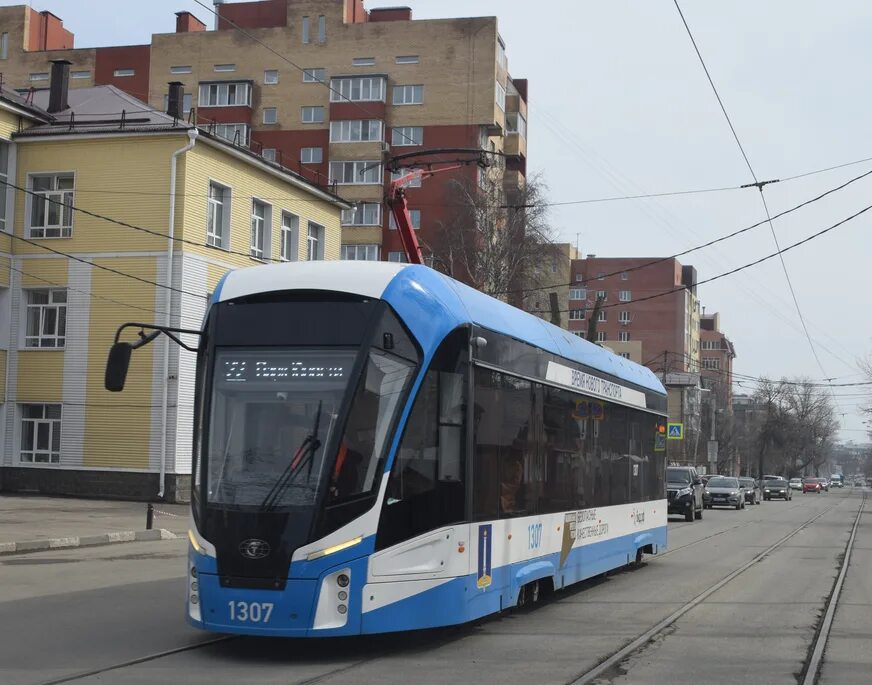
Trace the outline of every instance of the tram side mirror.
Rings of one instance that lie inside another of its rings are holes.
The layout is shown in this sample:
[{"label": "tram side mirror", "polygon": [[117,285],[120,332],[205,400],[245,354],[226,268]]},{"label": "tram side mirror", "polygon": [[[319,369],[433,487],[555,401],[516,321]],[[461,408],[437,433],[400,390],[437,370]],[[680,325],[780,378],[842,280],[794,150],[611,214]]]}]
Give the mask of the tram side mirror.
[{"label": "tram side mirror", "polygon": [[105,373],[104,383],[106,390],[112,392],[118,392],[123,391],[133,348],[130,343],[124,342],[117,342],[112,345],[109,353]]}]

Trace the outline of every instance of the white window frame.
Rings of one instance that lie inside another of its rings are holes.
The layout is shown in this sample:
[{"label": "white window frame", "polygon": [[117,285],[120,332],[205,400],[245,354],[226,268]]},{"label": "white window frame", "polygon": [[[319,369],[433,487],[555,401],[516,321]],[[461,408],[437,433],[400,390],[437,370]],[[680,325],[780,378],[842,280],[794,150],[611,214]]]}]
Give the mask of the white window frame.
[{"label": "white window frame", "polygon": [[586,335],[584,331],[571,331],[574,335],[582,339],[586,339]]},{"label": "white window frame", "polygon": [[602,302],[606,302],[608,298],[608,292],[604,290],[598,290],[597,292],[596,299],[598,299],[602,298]]},{"label": "white window frame", "polygon": [[632,299],[631,290],[619,290],[619,302],[630,302]]},{"label": "white window frame", "polygon": [[602,309],[600,309],[598,313],[597,320],[597,322],[606,322],[607,320],[607,311]]},{"label": "white window frame", "polygon": [[264,107],[262,114],[262,121],[264,125],[278,124],[278,112],[276,107]]},{"label": "white window frame", "polygon": [[621,310],[619,314],[619,323],[630,323],[631,319],[630,318],[630,312],[625,310]]},{"label": "white window frame", "polygon": [[356,57],[352,59],[352,66],[358,67],[375,66],[376,62],[375,57]]},{"label": "white window frame", "polygon": [[720,359],[716,357],[702,357],[702,363],[703,361],[702,368],[705,370],[720,370]]},{"label": "white window frame", "polygon": [[5,150],[5,166],[0,166],[0,181],[4,182],[0,187],[0,232],[11,232],[14,220],[15,189],[5,184],[9,178],[16,179],[16,167],[17,149],[16,145],[8,141],[0,140],[0,149]]},{"label": "white window frame", "polygon": [[619,356],[625,359],[630,360],[630,353],[628,352],[622,352],[618,354],[620,355]]},{"label": "white window frame", "polygon": [[221,64],[213,64],[213,71],[219,73],[227,73],[236,71],[236,64],[230,63],[225,63]]},{"label": "white window frame", "polygon": [[[232,192],[231,187],[218,181],[210,179],[208,183],[207,198],[207,214],[206,241],[207,245],[218,249],[229,250],[229,235],[230,215],[232,199]],[[219,201],[212,196],[212,188],[221,189],[222,197]],[[220,211],[219,223],[218,229],[220,233],[215,233],[214,214]],[[221,210],[217,209],[219,205]]]},{"label": "white window frame", "polygon": [[[183,113],[189,113],[193,106],[193,93],[183,93],[183,107],[182,109]],[[164,98],[164,112],[168,111],[169,99],[169,95],[165,93]]]},{"label": "white window frame", "polygon": [[605,331],[597,331],[597,342],[606,342],[607,340],[607,336]]},{"label": "white window frame", "polygon": [[423,94],[424,88],[423,84],[402,84],[393,86],[392,104],[396,106],[419,105],[423,104]]},{"label": "white window frame", "polygon": [[389,251],[387,261],[395,263],[407,263],[408,260],[404,252],[400,251]]},{"label": "white window frame", "polygon": [[586,312],[585,308],[577,308],[569,310],[569,320],[585,320]]},{"label": "white window frame", "polygon": [[303,44],[309,44],[311,41],[311,24],[309,16],[303,16],[301,22],[301,26],[302,34],[301,39]]},{"label": "white window frame", "polygon": [[279,84],[279,71],[276,69],[269,69],[264,70],[263,85],[275,85]]},{"label": "white window frame", "polygon": [[70,72],[70,79],[78,80],[91,78],[91,70],[76,70]]},{"label": "white window frame", "polygon": [[500,109],[505,112],[506,106],[506,90],[499,81],[495,81],[495,102]]},{"label": "white window frame", "polygon": [[571,287],[569,293],[569,300],[585,300],[587,296],[586,290],[585,288]]},{"label": "white window frame", "polygon": [[326,42],[326,15],[318,15],[318,39],[317,41],[320,45]]},{"label": "white window frame", "polygon": [[118,78],[123,77],[132,77],[136,75],[135,69],[131,68],[121,68],[113,70],[113,76]]},{"label": "white window frame", "polygon": [[412,64],[419,64],[419,55],[403,55],[395,57],[395,64],[401,65]]},{"label": "white window frame", "polygon": [[320,67],[316,68],[303,68],[303,83],[321,83],[326,82],[326,68]]},{"label": "white window frame", "polygon": [[220,82],[204,82],[199,84],[198,93],[198,103],[200,107],[235,107],[240,106],[251,107],[252,91],[251,83],[244,81],[222,81]]},{"label": "white window frame", "polygon": [[330,102],[385,102],[386,78],[381,76],[355,76],[351,77],[331,78],[330,83],[331,92],[330,97]]},{"label": "white window frame", "polygon": [[380,247],[378,244],[359,244],[355,245],[347,244],[341,245],[341,255],[340,259],[346,261],[379,261]]},{"label": "white window frame", "polygon": [[392,127],[391,147],[418,146],[423,145],[423,127],[419,126]]},{"label": "white window frame", "polygon": [[[418,175],[406,183],[405,183],[403,187],[408,188],[418,188],[422,186],[423,177]],[[391,172],[391,181],[395,181],[411,172],[411,169],[401,169],[396,172]]]},{"label": "white window frame", "polygon": [[358,202],[350,209],[341,211],[341,226],[382,226],[382,204],[373,202]]},{"label": "white window frame", "polygon": [[622,330],[620,331],[619,332],[619,339],[618,337],[619,342],[629,342],[630,340],[630,332],[627,330]]},{"label": "white window frame", "polygon": [[329,167],[329,178],[338,185],[382,185],[384,176],[382,164],[377,160],[349,160],[347,161],[331,161]]},{"label": "white window frame", "polygon": [[252,258],[262,261],[269,260],[271,256],[270,251],[271,239],[270,232],[272,213],[271,205],[257,198],[252,198],[250,217],[250,246],[249,253]]},{"label": "white window frame", "polygon": [[170,67],[169,72],[172,74],[188,74],[192,73],[192,65],[175,65]]},{"label": "white window frame", "polygon": [[628,280],[628,276],[629,277],[627,272],[622,272],[620,276],[620,279],[625,281]]},{"label": "white window frame", "polygon": [[[65,348],[68,306],[68,292],[66,288],[29,288],[23,290],[25,309],[25,319],[23,348],[28,349],[49,349],[56,350]],[[35,303],[31,300],[37,294],[44,294],[47,299],[47,303]],[[45,331],[49,314],[50,312],[54,322],[54,331]],[[35,320],[37,333],[30,336],[31,324]]]},{"label": "white window frame", "polygon": [[9,33],[7,32],[3,32],[0,35],[0,60],[4,60],[8,59]]},{"label": "white window frame", "polygon": [[[409,209],[410,221],[414,230],[419,230],[421,226],[421,209]],[[389,213],[389,230],[397,230],[397,226],[394,217],[393,213]]]},{"label": "white window frame", "polygon": [[[74,211],[76,176],[75,172],[69,171],[63,172],[41,172],[28,174],[27,185],[29,192],[27,196],[27,237],[40,239],[71,238],[74,224]],[[51,207],[55,204],[61,204],[66,207],[60,211],[60,223],[48,223]],[[52,188],[45,191],[34,190],[34,181],[41,178],[52,178]],[[39,204],[43,204],[44,215],[46,223],[39,225],[34,225],[34,216],[36,208]],[[57,189],[59,179],[68,177],[72,179],[72,189]]]},{"label": "white window frame", "polygon": [[277,158],[277,148],[262,148],[261,155],[264,160],[272,162],[275,162]]},{"label": "white window frame", "polygon": [[49,72],[34,72],[29,74],[29,79],[31,82],[48,81],[49,79]]},{"label": "white window frame", "polygon": [[[248,124],[242,123],[216,123],[212,129],[213,133],[224,140],[241,147],[247,147],[249,143],[250,133],[250,128]],[[237,140],[236,132],[242,133]]]},{"label": "white window frame", "polygon": [[371,142],[383,142],[383,121],[376,119],[367,119],[365,120],[339,120],[330,122],[330,143]]},{"label": "white window frame", "polygon": [[292,261],[298,261],[300,217],[292,212],[282,211],[281,224],[280,260],[285,262]]},{"label": "white window frame", "polygon": [[[60,460],[60,455],[62,440],[63,405],[59,403],[47,403],[29,402],[19,404],[19,447],[18,461],[22,464],[58,464]],[[46,449],[38,449],[38,439],[40,426],[46,426],[48,431],[48,445]],[[26,407],[39,407],[41,411],[41,417],[25,417],[25,411]],[[24,443],[25,435],[30,431],[32,438],[32,450],[24,451]],[[47,416],[49,408],[58,408],[60,416],[56,418]],[[39,456],[45,456],[45,459],[38,459]],[[57,442],[57,451],[53,448]]]},{"label": "white window frame", "polygon": [[300,162],[304,164],[319,164],[323,163],[323,147],[302,147],[300,154]]},{"label": "white window frame", "polygon": [[314,106],[301,106],[301,123],[307,124],[308,123],[317,124],[325,122],[325,107],[318,105]]},{"label": "white window frame", "polygon": [[307,261],[319,261],[325,259],[325,248],[326,230],[324,226],[310,220],[307,223],[306,252]]}]

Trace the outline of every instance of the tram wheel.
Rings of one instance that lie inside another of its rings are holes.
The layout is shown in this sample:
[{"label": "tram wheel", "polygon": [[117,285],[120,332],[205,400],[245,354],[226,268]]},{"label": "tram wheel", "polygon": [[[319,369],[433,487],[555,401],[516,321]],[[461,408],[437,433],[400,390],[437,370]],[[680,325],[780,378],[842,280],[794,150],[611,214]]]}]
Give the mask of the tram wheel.
[{"label": "tram wheel", "polygon": [[528,601],[527,585],[523,585],[519,590],[519,593],[516,605],[517,608],[522,608],[526,606]]},{"label": "tram wheel", "polygon": [[530,593],[529,591],[530,598],[530,602],[535,604],[539,601],[540,597],[540,584],[538,580],[530,584]]}]

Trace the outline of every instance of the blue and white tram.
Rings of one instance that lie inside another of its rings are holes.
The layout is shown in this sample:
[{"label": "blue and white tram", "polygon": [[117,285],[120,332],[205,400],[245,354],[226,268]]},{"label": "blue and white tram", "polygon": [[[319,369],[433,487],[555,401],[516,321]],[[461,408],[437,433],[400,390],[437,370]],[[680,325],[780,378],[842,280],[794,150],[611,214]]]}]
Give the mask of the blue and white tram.
[{"label": "blue and white tram", "polygon": [[423,266],[371,262],[306,262],[261,266],[227,273],[215,292],[205,320],[198,355],[187,615],[193,625],[218,632],[308,637],[376,633],[459,624],[535,599],[540,591],[561,588],[667,548],[667,503],[665,499],[665,390],[652,372]]}]

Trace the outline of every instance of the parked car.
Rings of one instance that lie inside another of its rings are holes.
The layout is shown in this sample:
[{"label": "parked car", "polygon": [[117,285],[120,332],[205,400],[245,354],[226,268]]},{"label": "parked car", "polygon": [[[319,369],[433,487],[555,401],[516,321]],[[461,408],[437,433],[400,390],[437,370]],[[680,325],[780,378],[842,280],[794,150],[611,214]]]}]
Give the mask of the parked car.
[{"label": "parked car", "polygon": [[743,487],[745,494],[745,502],[754,505],[759,505],[762,501],[762,490],[758,482],[752,478],[739,478],[739,484]]},{"label": "parked car", "polygon": [[695,519],[702,519],[704,505],[703,498],[703,492],[704,488],[702,480],[694,467],[667,467],[667,491],[668,507],[667,514],[679,514],[684,515],[686,521],[691,522]]},{"label": "parked car", "polygon": [[745,505],[745,498],[744,491],[737,478],[731,477],[717,476],[710,479],[704,491],[704,506],[710,509],[716,506],[730,506],[736,509],[743,509]]},{"label": "parked car", "polygon": [[792,492],[789,486],[789,482],[785,479],[781,478],[764,480],[763,489],[763,496],[765,500],[770,500],[774,498],[779,498],[788,501],[792,500]]},{"label": "parked car", "polygon": [[817,478],[807,478],[803,480],[803,487],[802,491],[804,495],[805,494],[811,492],[818,494],[821,492],[821,486]]},{"label": "parked car", "polygon": [[797,490],[802,491],[802,478],[792,478],[789,482],[789,486],[791,490]]}]

